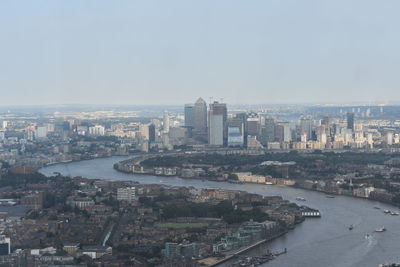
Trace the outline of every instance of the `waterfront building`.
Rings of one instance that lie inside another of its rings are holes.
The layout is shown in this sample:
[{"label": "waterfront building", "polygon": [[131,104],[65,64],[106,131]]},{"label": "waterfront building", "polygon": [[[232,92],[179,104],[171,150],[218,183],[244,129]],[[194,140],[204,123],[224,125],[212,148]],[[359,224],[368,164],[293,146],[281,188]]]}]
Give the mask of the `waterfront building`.
[{"label": "waterfront building", "polygon": [[227,109],[226,104],[215,101],[214,103],[210,104],[209,117],[209,135],[208,133],[209,140],[209,144],[215,146],[227,146]]},{"label": "waterfront building", "polygon": [[235,249],[237,249],[243,246],[248,246],[268,237],[278,231],[279,228],[277,222],[266,221],[261,223],[253,222],[247,222],[242,225],[237,232],[229,233],[225,236],[221,238],[218,242],[213,245],[213,252],[217,254],[223,252],[229,251]]},{"label": "waterfront building", "polygon": [[[252,172],[237,172],[239,173],[234,173],[238,176],[238,180],[244,182],[257,183],[261,183],[265,184],[267,181],[267,177],[259,175],[254,175],[250,173]],[[271,178],[270,176],[269,178]]]},{"label": "waterfront building", "polygon": [[162,256],[167,259],[172,259],[177,258],[182,256],[186,258],[191,258],[200,256],[199,255],[199,246],[198,244],[194,242],[194,243],[185,242],[180,244],[172,242],[167,242],[165,243],[165,247],[161,252]]}]

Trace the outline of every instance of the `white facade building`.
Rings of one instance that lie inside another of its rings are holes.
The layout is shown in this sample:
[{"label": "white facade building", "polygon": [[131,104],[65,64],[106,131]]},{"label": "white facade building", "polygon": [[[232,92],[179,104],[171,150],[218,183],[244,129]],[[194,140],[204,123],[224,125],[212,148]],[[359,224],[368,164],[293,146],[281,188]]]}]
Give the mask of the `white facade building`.
[{"label": "white facade building", "polygon": [[124,188],[118,188],[117,191],[117,200],[120,201],[125,201],[130,203],[136,200],[136,188],[134,187],[128,187]]}]

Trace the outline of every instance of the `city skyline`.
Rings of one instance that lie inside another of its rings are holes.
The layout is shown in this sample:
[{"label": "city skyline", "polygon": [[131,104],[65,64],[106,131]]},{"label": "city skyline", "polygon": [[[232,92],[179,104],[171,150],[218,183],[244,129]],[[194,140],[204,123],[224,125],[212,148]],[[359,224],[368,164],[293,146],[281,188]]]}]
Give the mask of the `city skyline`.
[{"label": "city skyline", "polygon": [[277,1],[245,3],[227,1],[188,3],[178,1],[122,2],[116,5],[103,1],[89,1],[84,3],[77,1],[44,1],[39,5],[25,1],[25,5],[15,2],[1,2],[0,7],[1,39],[0,90],[5,97],[1,98],[0,105],[41,105],[56,104],[171,105],[187,103],[201,94],[206,101],[211,96],[233,104],[332,103],[367,102],[380,103],[400,100],[399,79],[395,72],[400,54],[397,49],[400,40],[396,34],[399,19],[396,13],[400,4],[396,1],[388,1],[383,5],[374,1],[337,1],[330,3],[307,1],[295,3]]}]

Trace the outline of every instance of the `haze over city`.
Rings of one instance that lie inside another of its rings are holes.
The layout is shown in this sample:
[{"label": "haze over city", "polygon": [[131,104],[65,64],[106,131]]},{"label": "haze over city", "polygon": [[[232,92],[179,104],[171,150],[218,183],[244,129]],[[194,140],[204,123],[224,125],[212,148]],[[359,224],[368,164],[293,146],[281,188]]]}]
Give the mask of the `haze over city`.
[{"label": "haze over city", "polygon": [[174,1],[167,1],[34,1],[1,1],[0,6],[0,71],[1,105],[82,104],[179,104],[186,103],[199,96],[221,98],[232,104],[323,103],[346,103],[353,102],[380,103],[397,101],[400,97],[398,68],[400,36],[397,32],[400,19],[397,13],[400,7],[400,1],[250,1]]},{"label": "haze over city", "polygon": [[203,1],[153,0],[136,1],[74,0],[57,0],[17,1],[0,1],[0,266],[215,267],[400,267],[399,241],[400,229],[400,78],[398,74],[400,58],[399,0],[374,1],[268,0],[241,1],[233,0]]}]

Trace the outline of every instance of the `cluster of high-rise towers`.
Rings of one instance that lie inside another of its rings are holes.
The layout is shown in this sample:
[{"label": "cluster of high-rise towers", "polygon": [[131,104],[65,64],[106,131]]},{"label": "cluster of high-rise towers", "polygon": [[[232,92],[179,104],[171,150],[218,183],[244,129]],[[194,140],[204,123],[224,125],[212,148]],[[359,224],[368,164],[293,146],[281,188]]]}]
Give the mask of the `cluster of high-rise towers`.
[{"label": "cluster of high-rise towers", "polygon": [[[342,149],[346,147],[357,148],[371,148],[375,145],[399,143],[399,135],[390,129],[377,130],[364,126],[362,122],[355,123],[355,112],[347,112],[346,118],[338,117],[330,119],[325,116],[321,118],[314,118],[310,115],[304,115],[296,122],[292,121],[276,120],[264,114],[258,114],[254,112],[243,112],[228,114],[226,104],[215,101],[210,103],[208,107],[206,102],[200,97],[194,104],[186,104],[184,110],[185,121],[184,126],[188,143],[193,144],[190,140],[202,144],[221,147],[237,147],[279,149]],[[367,113],[371,113],[368,108]]]},{"label": "cluster of high-rise towers", "polygon": [[[277,140],[276,135],[277,131],[282,134],[282,140],[291,141],[289,122],[283,122],[277,125],[272,118],[263,118],[263,123],[264,127],[261,127],[259,114],[252,112],[249,113],[243,112],[232,114],[228,117],[227,104],[215,101],[210,103],[208,107],[206,102],[201,97],[193,104],[186,104],[184,108],[184,113],[185,121],[184,126],[187,130],[188,137],[195,141],[212,146],[227,147],[249,147],[260,146],[269,142],[273,142]],[[261,139],[261,132],[263,137]]]},{"label": "cluster of high-rise towers", "polygon": [[188,131],[190,137],[199,142],[206,143],[213,146],[226,146],[230,145],[245,146],[247,142],[247,132],[248,128],[246,123],[247,117],[246,113],[241,113],[235,114],[235,117],[228,119],[227,107],[225,103],[220,103],[216,101],[210,103],[208,109],[206,103],[201,97],[193,104],[186,104],[184,109],[185,121],[185,127]]}]

